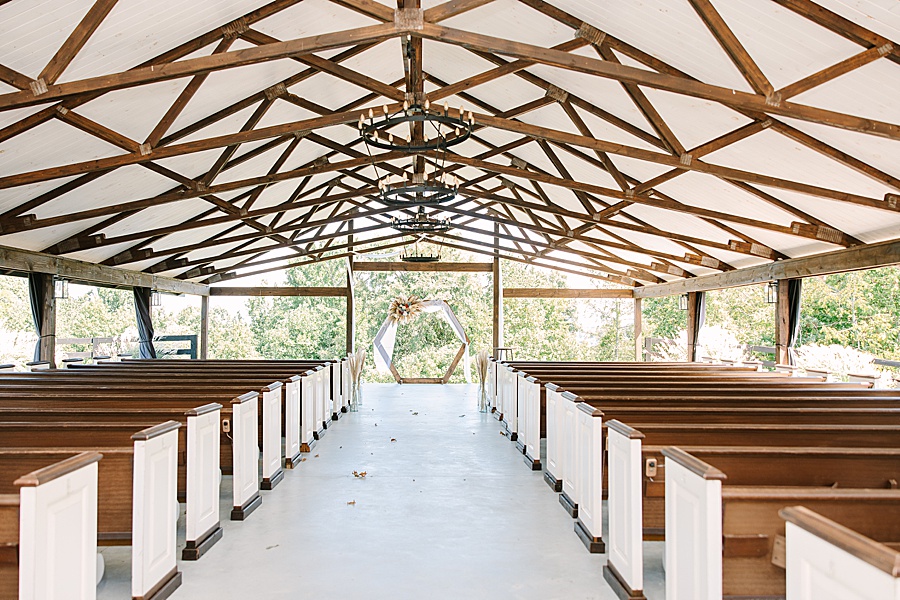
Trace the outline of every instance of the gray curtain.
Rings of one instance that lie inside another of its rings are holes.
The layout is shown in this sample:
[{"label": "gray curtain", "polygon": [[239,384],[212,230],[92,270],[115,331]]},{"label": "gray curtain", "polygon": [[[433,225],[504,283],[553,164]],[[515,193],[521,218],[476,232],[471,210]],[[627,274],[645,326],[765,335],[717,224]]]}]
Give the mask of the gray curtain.
[{"label": "gray curtain", "polygon": [[139,347],[139,358],[143,359],[152,358],[157,358],[156,352],[153,343],[154,330],[151,318],[151,298],[152,292],[150,288],[142,287],[136,287],[133,289],[134,295],[134,300],[138,329],[140,338]]},{"label": "gray curtain", "polygon": [[44,292],[43,279],[46,275],[38,273],[28,273],[28,279],[29,297],[33,322],[38,338],[35,347],[33,360],[37,361],[41,360],[40,352],[41,340],[43,336],[42,329],[44,305]]},{"label": "gray curtain", "polygon": [[693,341],[692,354],[689,358],[692,362],[697,360],[698,341],[700,335],[700,331],[705,322],[706,313],[705,308],[705,292],[699,292],[693,295],[695,299],[694,314],[694,333],[695,337]]},{"label": "gray curtain", "polygon": [[802,279],[792,279],[787,281],[788,287],[789,321],[788,326],[788,341],[787,339],[789,364],[795,364],[794,348],[796,347],[800,332],[800,320],[802,285]]}]

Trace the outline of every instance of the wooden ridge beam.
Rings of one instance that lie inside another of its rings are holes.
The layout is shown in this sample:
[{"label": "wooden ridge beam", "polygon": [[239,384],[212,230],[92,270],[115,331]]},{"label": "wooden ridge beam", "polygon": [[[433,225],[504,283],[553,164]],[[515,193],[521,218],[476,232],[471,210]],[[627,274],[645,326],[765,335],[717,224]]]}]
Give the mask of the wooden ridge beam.
[{"label": "wooden ridge beam", "polygon": [[900,264],[900,240],[895,239],[888,241],[803,257],[774,262],[769,264],[739,269],[732,271],[644,287],[635,292],[635,297],[661,297],[693,292],[714,290],[762,283],[775,280],[810,277]]},{"label": "wooden ridge beam", "polygon": [[105,266],[26,250],[0,246],[0,268],[22,272],[44,273],[79,282],[131,287],[147,287],[159,291],[206,296],[210,293],[207,285],[118,268]]},{"label": "wooden ridge beam", "polygon": [[273,287],[258,286],[254,287],[222,287],[210,287],[210,296],[237,297],[343,297],[347,295],[347,287],[293,287],[289,286]]}]

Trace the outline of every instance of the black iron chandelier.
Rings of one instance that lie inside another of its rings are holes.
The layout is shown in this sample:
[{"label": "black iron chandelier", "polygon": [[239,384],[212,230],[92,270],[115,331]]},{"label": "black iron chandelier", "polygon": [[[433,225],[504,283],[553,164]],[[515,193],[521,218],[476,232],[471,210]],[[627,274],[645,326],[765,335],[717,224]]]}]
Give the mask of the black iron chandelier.
[{"label": "black iron chandelier", "polygon": [[439,233],[448,231],[452,228],[449,217],[441,219],[427,216],[423,206],[420,206],[418,211],[415,217],[404,219],[392,218],[391,227],[400,232],[413,235],[421,235],[433,233]]},{"label": "black iron chandelier", "polygon": [[405,262],[418,263],[426,263],[439,262],[441,258],[441,245],[437,243],[437,252],[433,253],[420,248],[420,242],[425,238],[423,236],[416,239],[412,244],[405,247],[400,259]]},{"label": "black iron chandelier", "polygon": [[459,187],[459,180],[454,176],[447,173],[442,166],[430,173],[405,173],[397,176],[386,176],[378,180],[378,185],[380,198],[385,204],[416,206],[439,204],[451,200],[456,197]]},{"label": "black iron chandelier", "polygon": [[[369,146],[392,151],[420,152],[433,151],[444,151],[450,147],[463,142],[471,136],[474,123],[474,117],[472,112],[465,113],[461,106],[458,111],[458,116],[451,116],[448,104],[444,102],[443,109],[433,110],[427,98],[422,105],[415,101],[412,105],[407,98],[399,111],[391,113],[386,105],[382,107],[382,115],[377,115],[373,109],[368,109],[368,119],[365,114],[360,114],[358,126],[364,141]],[[409,132],[419,122],[423,128],[421,139],[414,139]]]}]

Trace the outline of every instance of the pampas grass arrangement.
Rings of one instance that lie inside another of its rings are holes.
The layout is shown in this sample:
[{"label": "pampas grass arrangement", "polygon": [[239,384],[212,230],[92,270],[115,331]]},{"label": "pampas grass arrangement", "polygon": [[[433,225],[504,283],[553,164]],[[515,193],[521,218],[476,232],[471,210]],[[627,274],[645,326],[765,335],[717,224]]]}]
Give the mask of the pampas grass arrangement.
[{"label": "pampas grass arrangement", "polygon": [[356,412],[361,403],[361,378],[366,356],[366,349],[360,349],[348,355],[349,368],[351,384],[351,391],[350,412]]},{"label": "pampas grass arrangement", "polygon": [[490,408],[487,391],[487,381],[489,369],[489,364],[490,354],[488,350],[481,350],[476,355],[475,360],[476,370],[479,380],[479,412],[488,412]]}]

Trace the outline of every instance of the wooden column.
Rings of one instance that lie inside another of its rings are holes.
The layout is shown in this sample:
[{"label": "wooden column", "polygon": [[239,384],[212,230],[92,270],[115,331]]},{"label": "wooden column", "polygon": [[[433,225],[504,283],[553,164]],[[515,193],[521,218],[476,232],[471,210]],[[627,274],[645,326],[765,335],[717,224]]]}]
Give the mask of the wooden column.
[{"label": "wooden column", "polygon": [[50,362],[50,368],[56,368],[55,357],[56,315],[55,282],[54,276],[49,274],[40,274],[40,284],[42,289],[43,303],[43,317],[41,329],[42,333],[40,341],[40,360]]},{"label": "wooden column", "polygon": [[[503,310],[503,286],[501,265],[499,251],[495,249],[492,267],[493,293],[493,347],[495,348],[504,346],[504,338],[503,331],[504,327]],[[499,224],[495,222],[494,227],[495,236],[494,239],[495,248],[499,246]]]},{"label": "wooden column", "polygon": [[775,333],[776,363],[781,364],[789,364],[789,349],[788,345],[789,335],[789,319],[790,309],[788,295],[788,279],[777,280],[777,291],[775,309]]},{"label": "wooden column", "polygon": [[205,361],[208,357],[208,343],[209,321],[209,296],[201,296],[201,306],[200,317],[201,321],[200,325],[199,346],[199,358]]},{"label": "wooden column", "polygon": [[642,324],[642,303],[640,298],[634,298],[634,337],[635,361],[644,361],[643,355]]},{"label": "wooden column", "polygon": [[695,327],[696,321],[696,314],[698,307],[698,300],[697,298],[698,292],[688,292],[688,299],[687,324],[687,362],[694,362],[696,359],[696,345],[699,332]]},{"label": "wooden column", "polygon": [[[347,287],[346,300],[346,352],[351,355],[355,350],[355,327],[354,304],[354,287],[353,258],[352,253],[347,259],[347,268],[346,283]],[[348,236],[348,251],[353,252],[353,236],[352,233]],[[350,221],[348,230],[353,231],[353,221]]]}]

